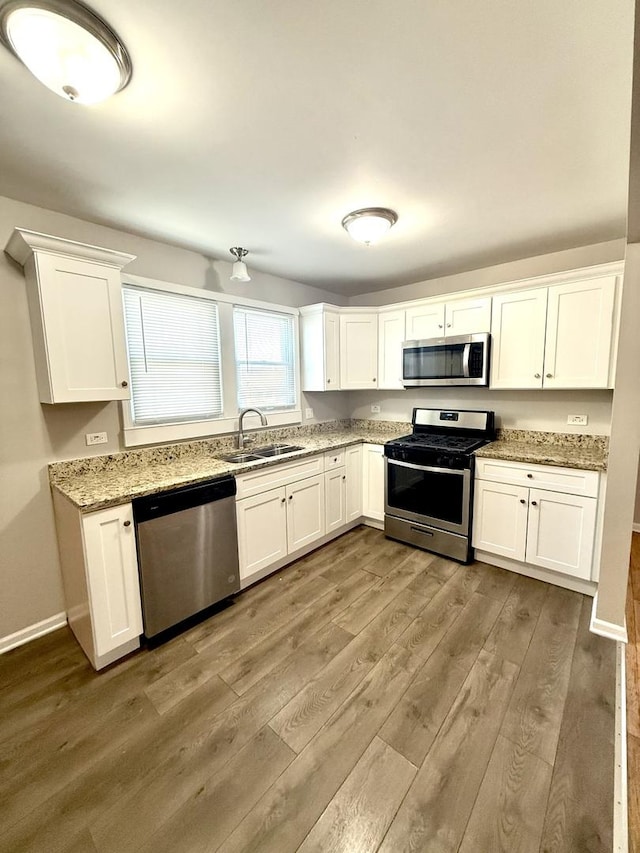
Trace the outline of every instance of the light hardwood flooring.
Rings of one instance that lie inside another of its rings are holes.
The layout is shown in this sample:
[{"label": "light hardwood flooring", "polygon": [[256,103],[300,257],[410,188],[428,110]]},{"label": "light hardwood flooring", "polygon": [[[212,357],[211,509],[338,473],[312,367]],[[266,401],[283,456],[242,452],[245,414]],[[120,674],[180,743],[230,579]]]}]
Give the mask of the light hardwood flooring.
[{"label": "light hardwood flooring", "polygon": [[626,659],[627,730],[629,843],[630,853],[640,853],[640,534],[633,534],[627,597],[626,615],[628,636],[628,643],[625,649]]},{"label": "light hardwood flooring", "polygon": [[145,650],[96,675],[65,628],[0,657],[0,851],[194,853],[198,851],[352,853],[416,851],[478,853],[532,851],[612,851],[615,644],[589,633],[590,598],[478,563],[466,567],[386,539],[379,531],[360,527],[238,596],[232,605],[156,650]]}]

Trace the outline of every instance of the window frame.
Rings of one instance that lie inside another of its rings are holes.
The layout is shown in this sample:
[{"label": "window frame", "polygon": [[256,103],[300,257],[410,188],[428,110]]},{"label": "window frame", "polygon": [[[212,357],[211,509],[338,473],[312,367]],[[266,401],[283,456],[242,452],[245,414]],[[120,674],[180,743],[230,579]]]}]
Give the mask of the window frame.
[{"label": "window frame", "polygon": [[[218,311],[223,411],[222,415],[213,419],[152,425],[137,425],[132,420],[130,400],[120,401],[125,447],[175,442],[237,432],[239,427],[238,418],[240,410],[237,401],[237,388],[233,318],[233,307],[237,306],[292,315],[294,319],[294,367],[296,394],[296,404],[294,409],[267,412],[268,427],[300,424],[302,420],[300,370],[299,317],[298,308],[241,297],[134,275],[123,271],[122,284],[146,289],[207,299],[217,302]],[[253,415],[246,421],[249,428],[259,425],[258,417]]]}]

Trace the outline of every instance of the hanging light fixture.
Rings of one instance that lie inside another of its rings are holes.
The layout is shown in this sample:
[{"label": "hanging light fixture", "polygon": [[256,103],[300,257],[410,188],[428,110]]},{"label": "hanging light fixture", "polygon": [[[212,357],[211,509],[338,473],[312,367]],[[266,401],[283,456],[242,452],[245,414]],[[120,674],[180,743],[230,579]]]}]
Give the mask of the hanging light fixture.
[{"label": "hanging light fixture", "polygon": [[251,280],[246,265],[242,259],[248,254],[248,250],[240,247],[232,247],[229,252],[237,259],[234,263],[231,278],[232,281],[236,281],[247,282]]},{"label": "hanging light fixture", "polygon": [[388,208],[373,207],[356,210],[346,215],[342,221],[342,225],[352,238],[367,245],[375,242],[387,233],[397,221],[398,217],[395,211]]},{"label": "hanging light fixture", "polygon": [[132,69],[130,58],[123,44],[106,22],[85,5],[74,0],[9,0],[0,4],[0,39],[45,86],[65,99],[83,104],[93,104],[104,100],[124,88],[130,80]]}]

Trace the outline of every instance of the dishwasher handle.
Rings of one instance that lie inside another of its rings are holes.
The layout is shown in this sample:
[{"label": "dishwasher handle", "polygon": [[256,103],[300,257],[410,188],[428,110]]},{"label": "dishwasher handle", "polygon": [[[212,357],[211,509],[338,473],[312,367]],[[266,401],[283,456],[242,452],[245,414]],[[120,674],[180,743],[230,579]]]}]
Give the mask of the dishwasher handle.
[{"label": "dishwasher handle", "polygon": [[227,498],[234,497],[237,490],[235,478],[230,474],[219,478],[163,492],[134,499],[132,503],[134,517],[136,524]]}]

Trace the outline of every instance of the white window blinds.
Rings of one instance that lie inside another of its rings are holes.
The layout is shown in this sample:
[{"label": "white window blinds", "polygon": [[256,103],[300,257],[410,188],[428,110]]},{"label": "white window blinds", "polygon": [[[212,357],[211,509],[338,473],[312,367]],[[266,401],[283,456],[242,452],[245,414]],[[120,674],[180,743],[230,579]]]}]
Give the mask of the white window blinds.
[{"label": "white window blinds", "polygon": [[290,315],[236,306],[234,310],[234,327],[238,407],[256,406],[265,410],[278,410],[295,409],[297,402],[296,387],[294,318]]},{"label": "white window blinds", "polygon": [[133,423],[137,425],[172,423],[203,420],[219,417],[223,411],[218,312],[216,303],[207,299],[128,286],[123,288],[125,321],[132,394],[131,406]]}]

